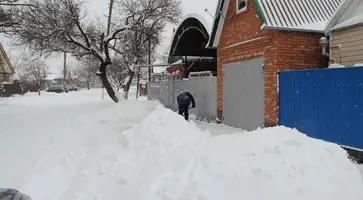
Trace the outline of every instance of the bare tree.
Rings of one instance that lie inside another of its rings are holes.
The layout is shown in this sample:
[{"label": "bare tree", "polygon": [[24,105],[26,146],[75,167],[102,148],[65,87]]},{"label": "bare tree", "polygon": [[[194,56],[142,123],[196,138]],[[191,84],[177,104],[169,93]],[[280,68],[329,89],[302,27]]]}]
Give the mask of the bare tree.
[{"label": "bare tree", "polygon": [[34,60],[28,63],[27,64],[27,68],[26,66],[25,70],[31,80],[35,81],[36,84],[38,89],[38,93],[40,96],[40,93],[42,86],[45,82],[46,77],[49,75],[49,68],[45,63],[44,61],[40,60]]},{"label": "bare tree", "polygon": [[81,78],[85,80],[88,91],[93,86],[96,80],[96,78],[95,74],[97,73],[98,69],[98,60],[94,59],[94,57],[88,56],[81,60],[80,65],[76,70],[77,75]]},{"label": "bare tree", "polygon": [[26,9],[19,9],[20,23],[14,26],[14,35],[18,45],[24,45],[34,52],[38,52],[42,55],[49,55],[56,52],[58,53],[65,52],[69,53],[79,59],[90,54],[99,61],[99,70],[97,74],[101,79],[110,97],[117,103],[119,100],[109,82],[106,75],[106,68],[112,64],[110,56],[110,49],[109,45],[111,41],[115,40],[118,35],[128,29],[127,25],[118,26],[108,37],[101,29],[98,29],[97,24],[85,21],[86,13],[83,9],[82,2],[74,0],[55,0],[49,1],[37,0],[33,0],[28,2],[31,6]]},{"label": "bare tree", "polygon": [[124,88],[125,88],[125,81],[129,74],[129,69],[122,59],[120,59],[116,57],[113,61],[113,66],[110,68],[109,69],[108,74],[107,74],[110,79],[110,81],[114,88],[116,88],[117,91],[119,91]]},{"label": "bare tree", "polygon": [[16,71],[17,77],[22,84],[26,84],[30,82],[36,85],[38,92],[39,96],[42,87],[45,83],[46,78],[49,74],[49,66],[47,66],[44,60],[38,58],[34,59],[32,59],[28,56],[23,56],[19,58],[14,60],[13,64]]},{"label": "bare tree", "polygon": [[[152,39],[155,47],[159,42],[159,33],[164,27],[166,22],[176,22],[180,14],[180,0],[119,0],[114,3],[118,14],[114,20],[113,18],[112,30],[109,35],[105,34],[104,28],[86,18],[87,14],[84,8],[83,2],[78,0],[51,0],[47,1],[39,0],[30,0],[26,3],[33,5],[17,10],[19,23],[14,26],[12,34],[15,37],[16,45],[24,46],[41,55],[48,55],[55,53],[67,52],[80,59],[86,56],[91,56],[99,61],[99,69],[97,73],[101,80],[108,94],[115,102],[119,101],[108,79],[106,72],[108,66],[112,66],[112,50],[123,56],[127,62],[128,76],[127,80],[129,80],[125,87],[125,91],[128,91],[134,72],[132,66],[145,62],[144,56],[147,42]],[[114,46],[114,41],[118,41]]]},{"label": "bare tree", "polygon": [[[117,48],[113,49],[121,54],[115,69],[113,69],[113,75],[124,90],[125,99],[127,98],[132,79],[135,73],[134,68],[135,65],[148,64],[150,55],[150,60],[154,60],[156,47],[160,44],[162,31],[167,23],[177,23],[181,15],[180,0],[118,0],[118,10],[120,15],[124,15],[133,16],[134,22],[129,31],[123,35],[115,46]],[[123,48],[122,52],[118,51]]]},{"label": "bare tree", "polygon": [[11,27],[18,23],[18,21],[13,17],[17,14],[15,13],[14,12],[14,7],[30,6],[32,5],[28,4],[20,3],[20,0],[0,0],[0,27],[2,28],[0,31],[4,33],[8,31],[7,28]]}]

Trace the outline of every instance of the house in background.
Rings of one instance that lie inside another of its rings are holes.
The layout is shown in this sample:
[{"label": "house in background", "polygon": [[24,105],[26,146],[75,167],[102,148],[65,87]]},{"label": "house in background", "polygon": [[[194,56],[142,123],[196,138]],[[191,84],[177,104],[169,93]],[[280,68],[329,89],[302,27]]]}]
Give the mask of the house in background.
[{"label": "house in background", "polygon": [[15,71],[4,49],[1,43],[0,44],[0,84],[3,82],[11,82],[12,80],[12,76],[14,75]]},{"label": "house in background", "polygon": [[321,1],[299,0],[277,0],[273,1],[257,0],[219,0],[216,19],[213,28],[209,45],[217,47],[217,74],[218,78],[217,95],[217,108],[218,116],[225,124],[250,130],[260,127],[276,126],[278,121],[278,90],[277,73],[281,70],[290,70],[320,68],[327,67],[329,58],[323,56],[319,42],[321,38],[325,36],[338,21],[351,1],[347,0],[327,0]]},{"label": "house in background", "polygon": [[179,24],[173,34],[168,58],[168,63],[173,65],[167,68],[167,73],[180,72],[180,76],[179,79],[188,78],[190,72],[197,72],[210,71],[215,77],[217,72],[217,51],[216,46],[209,46],[210,38],[210,30],[208,21],[200,15],[196,14],[190,14],[185,16],[183,20]]},{"label": "house in background", "polygon": [[63,85],[64,84],[75,85],[79,86],[77,85],[80,85],[80,81],[81,82],[79,78],[77,76],[73,76],[69,78],[68,76],[65,80],[63,77],[57,77],[53,79],[53,81]]},{"label": "house in background", "polygon": [[344,14],[337,24],[332,29],[330,36],[331,50],[330,59],[342,65],[346,66],[350,66],[359,65],[363,66],[363,0],[352,0],[348,8],[344,13]]}]

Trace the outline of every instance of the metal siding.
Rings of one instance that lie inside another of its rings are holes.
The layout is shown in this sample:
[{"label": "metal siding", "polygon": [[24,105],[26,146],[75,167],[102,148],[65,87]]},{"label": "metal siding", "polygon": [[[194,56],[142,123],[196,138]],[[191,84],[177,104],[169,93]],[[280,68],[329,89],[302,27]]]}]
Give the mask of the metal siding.
[{"label": "metal siding", "polygon": [[336,69],[308,70],[300,71],[288,71],[279,73],[279,124],[288,127],[295,128],[311,137],[363,150],[363,67],[356,68]]},{"label": "metal siding", "polygon": [[160,103],[164,104],[164,106],[167,101],[168,103],[167,94],[168,94],[167,91],[167,82],[165,81],[161,81],[159,82],[160,86],[160,94],[159,99]]},{"label": "metal siding", "polygon": [[161,86],[159,82],[147,82],[147,99],[150,100],[159,100],[160,102],[161,98],[160,100],[161,93],[160,95],[161,90],[160,88]]},{"label": "metal siding", "polygon": [[224,69],[223,86],[223,104],[224,124],[241,128],[248,131],[263,127],[264,121],[264,77],[263,66],[265,59],[258,59],[249,61],[223,65]]},{"label": "metal siding", "polygon": [[[332,32],[332,45],[339,45],[341,49],[341,64],[346,66],[350,66],[359,63],[363,63],[363,25],[355,27]],[[337,47],[332,50],[332,57],[336,60],[338,60],[339,55]]]}]

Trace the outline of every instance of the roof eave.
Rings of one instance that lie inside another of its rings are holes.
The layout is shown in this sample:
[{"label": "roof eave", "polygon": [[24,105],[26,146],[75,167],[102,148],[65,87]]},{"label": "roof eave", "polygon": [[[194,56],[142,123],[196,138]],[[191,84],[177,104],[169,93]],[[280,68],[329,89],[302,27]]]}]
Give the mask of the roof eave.
[{"label": "roof eave", "polygon": [[215,18],[213,22],[212,30],[211,31],[209,43],[206,45],[209,47],[213,47],[214,42],[215,40],[216,34],[218,27],[219,25],[220,27],[219,20],[220,22],[220,17],[224,17],[221,15],[223,15],[222,13],[224,2],[226,0],[218,0],[218,3],[217,8],[215,14]]},{"label": "roof eave", "polygon": [[354,0],[345,0],[337,11],[332,17],[328,23],[324,30],[324,34],[326,35],[330,35],[331,31],[332,31],[334,26],[337,24],[349,7],[353,1]]},{"label": "roof eave", "polygon": [[263,28],[263,29],[270,30],[286,31],[301,32],[315,33],[324,34],[324,30],[318,30],[310,29],[294,28],[286,27],[282,27],[266,26],[266,24]]},{"label": "roof eave", "polygon": [[3,74],[10,75],[14,74],[14,72],[10,73],[6,72],[0,72],[0,74]]},{"label": "roof eave", "polygon": [[7,62],[8,65],[12,72],[13,73],[6,73],[9,74],[14,74],[15,72],[15,70],[11,63],[9,58],[6,52],[1,43],[0,44],[0,50],[4,57],[6,62]]},{"label": "roof eave", "polygon": [[363,25],[363,22],[359,22],[359,23],[352,24],[347,26],[337,27],[336,28],[332,28],[331,31],[335,31],[347,29]]}]

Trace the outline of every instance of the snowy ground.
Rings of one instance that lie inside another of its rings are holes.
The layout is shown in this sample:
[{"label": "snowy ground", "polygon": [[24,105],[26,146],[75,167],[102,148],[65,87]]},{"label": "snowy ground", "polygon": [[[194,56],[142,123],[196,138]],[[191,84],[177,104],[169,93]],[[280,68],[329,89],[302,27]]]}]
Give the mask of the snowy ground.
[{"label": "snowy ground", "polygon": [[245,132],[226,126],[193,121],[188,123],[175,113],[154,102],[143,100],[134,100],[135,93],[130,93],[130,100],[115,104],[107,98],[100,100],[100,90],[94,90],[60,94],[29,95],[6,99],[0,99],[0,188],[14,188],[31,195],[34,200],[58,199],[79,200],[109,199],[158,200],[192,200],[203,199],[214,200],[229,199],[270,200],[299,199],[340,200],[363,200],[363,167],[360,175],[358,167],[347,158],[345,151],[336,145],[309,138],[297,131],[281,127]]}]

